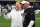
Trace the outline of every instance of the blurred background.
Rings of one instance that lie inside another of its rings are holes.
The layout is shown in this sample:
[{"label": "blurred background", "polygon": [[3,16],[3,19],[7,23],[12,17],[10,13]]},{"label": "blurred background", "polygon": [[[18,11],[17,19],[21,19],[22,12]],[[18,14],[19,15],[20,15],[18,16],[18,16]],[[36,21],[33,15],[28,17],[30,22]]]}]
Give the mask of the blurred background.
[{"label": "blurred background", "polygon": [[[17,2],[15,1],[20,1],[20,2],[24,0],[0,0],[0,27],[11,27],[11,19],[7,20],[4,18],[4,11],[7,9],[9,13],[12,9],[12,5],[15,6],[13,5]],[[30,3],[29,9],[30,8],[35,8],[40,10],[40,0],[26,0],[24,1],[29,1]],[[35,15],[35,27],[40,27],[40,11],[39,13]]]}]

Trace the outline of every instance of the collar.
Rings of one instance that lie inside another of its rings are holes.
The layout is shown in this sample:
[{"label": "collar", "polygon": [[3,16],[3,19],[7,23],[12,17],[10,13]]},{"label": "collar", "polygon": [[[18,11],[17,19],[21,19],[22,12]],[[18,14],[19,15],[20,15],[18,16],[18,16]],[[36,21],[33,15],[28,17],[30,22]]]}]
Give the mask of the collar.
[{"label": "collar", "polygon": [[24,13],[29,10],[29,8],[25,10]]},{"label": "collar", "polygon": [[21,11],[21,9],[19,10],[16,9],[16,11]]}]

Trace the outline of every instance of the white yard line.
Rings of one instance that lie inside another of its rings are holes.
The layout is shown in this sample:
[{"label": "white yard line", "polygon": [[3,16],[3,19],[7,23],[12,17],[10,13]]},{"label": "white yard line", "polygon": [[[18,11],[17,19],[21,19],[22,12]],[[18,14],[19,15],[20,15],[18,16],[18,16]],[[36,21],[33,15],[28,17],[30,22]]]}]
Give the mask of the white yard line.
[{"label": "white yard line", "polygon": [[34,18],[36,19],[40,19],[40,18]]},{"label": "white yard line", "polygon": [[1,24],[12,24],[10,23],[0,23]]}]

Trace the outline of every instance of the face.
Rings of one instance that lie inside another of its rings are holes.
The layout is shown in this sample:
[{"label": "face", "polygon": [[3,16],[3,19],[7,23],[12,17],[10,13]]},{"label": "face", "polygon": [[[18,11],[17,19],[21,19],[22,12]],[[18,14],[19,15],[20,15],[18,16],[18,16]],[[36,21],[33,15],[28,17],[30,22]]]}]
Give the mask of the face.
[{"label": "face", "polygon": [[23,7],[22,3],[21,6],[22,7]]},{"label": "face", "polygon": [[20,10],[21,6],[20,4],[16,4],[16,9],[19,10]]},{"label": "face", "polygon": [[21,3],[21,9],[23,9],[23,5]]},{"label": "face", "polygon": [[20,10],[21,6],[19,1],[17,1],[16,4],[16,9],[19,10]]},{"label": "face", "polygon": [[29,4],[23,4],[23,8],[25,9],[29,8]]}]

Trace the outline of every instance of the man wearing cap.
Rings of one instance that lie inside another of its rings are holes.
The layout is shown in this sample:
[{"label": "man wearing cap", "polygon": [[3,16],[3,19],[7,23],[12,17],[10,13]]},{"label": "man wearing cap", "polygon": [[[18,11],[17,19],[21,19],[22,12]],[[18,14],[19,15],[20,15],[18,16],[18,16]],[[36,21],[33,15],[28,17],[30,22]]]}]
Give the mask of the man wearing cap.
[{"label": "man wearing cap", "polygon": [[23,27],[35,27],[35,16],[34,9],[29,9],[29,2],[27,1],[22,1],[21,3],[23,6],[24,10],[25,10],[23,15],[24,19],[23,23]]}]

